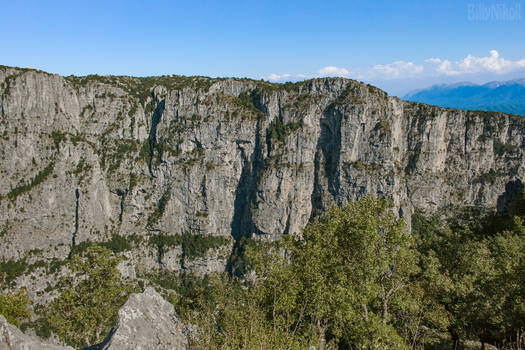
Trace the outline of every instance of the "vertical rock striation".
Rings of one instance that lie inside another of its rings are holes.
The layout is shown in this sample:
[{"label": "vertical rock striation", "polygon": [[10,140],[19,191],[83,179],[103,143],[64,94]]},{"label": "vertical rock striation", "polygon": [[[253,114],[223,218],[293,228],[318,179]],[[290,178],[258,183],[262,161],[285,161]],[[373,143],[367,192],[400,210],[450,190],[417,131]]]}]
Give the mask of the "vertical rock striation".
[{"label": "vertical rock striation", "polygon": [[[524,174],[525,119],[500,113],[454,110],[403,101],[369,85],[346,79],[329,78],[282,85],[244,79],[216,79],[178,76],[143,78],[103,76],[63,77],[29,69],[0,67],[0,223],[2,227],[0,257],[19,259],[36,250],[46,258],[68,256],[72,245],[87,241],[108,241],[115,237],[143,237],[129,261],[146,269],[160,266],[173,270],[184,268],[199,272],[223,269],[234,242],[242,237],[255,235],[268,240],[276,239],[282,234],[300,233],[309,220],[332,204],[340,204],[370,193],[391,198],[400,215],[409,220],[416,207],[433,212],[457,206],[495,207],[507,184],[522,181]],[[201,251],[189,251],[195,245],[202,247]]]}]

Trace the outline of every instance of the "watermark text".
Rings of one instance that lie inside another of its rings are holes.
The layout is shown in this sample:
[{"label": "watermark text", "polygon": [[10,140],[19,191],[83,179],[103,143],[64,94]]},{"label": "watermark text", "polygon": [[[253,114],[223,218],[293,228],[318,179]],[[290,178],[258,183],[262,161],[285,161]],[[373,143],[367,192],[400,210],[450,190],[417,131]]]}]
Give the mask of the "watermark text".
[{"label": "watermark text", "polygon": [[489,2],[480,1],[476,2],[468,3],[468,20],[474,22],[490,22],[505,23],[520,22],[522,19],[522,4],[519,2]]}]

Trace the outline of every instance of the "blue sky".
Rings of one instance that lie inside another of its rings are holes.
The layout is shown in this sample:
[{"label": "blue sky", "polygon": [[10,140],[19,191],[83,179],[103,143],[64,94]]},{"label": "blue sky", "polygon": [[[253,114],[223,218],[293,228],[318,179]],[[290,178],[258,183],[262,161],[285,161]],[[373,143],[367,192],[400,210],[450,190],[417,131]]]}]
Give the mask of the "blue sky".
[{"label": "blue sky", "polygon": [[525,0],[441,1],[371,1],[191,1],[52,1],[0,0],[1,19],[0,24],[0,64],[41,69],[54,73],[83,75],[92,73],[142,76],[169,74],[248,77],[278,81],[297,80],[326,75],[339,75],[372,83],[394,94],[401,95],[411,90],[432,84],[465,81],[481,82],[525,77]]}]

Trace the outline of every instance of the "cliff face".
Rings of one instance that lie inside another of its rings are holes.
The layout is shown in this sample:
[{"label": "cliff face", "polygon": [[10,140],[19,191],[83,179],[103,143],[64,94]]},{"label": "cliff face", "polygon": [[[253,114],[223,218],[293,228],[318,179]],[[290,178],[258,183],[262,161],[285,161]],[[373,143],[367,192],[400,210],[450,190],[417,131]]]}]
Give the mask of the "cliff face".
[{"label": "cliff face", "polygon": [[[33,70],[0,67],[0,149],[2,160],[0,164],[0,257],[18,259],[34,255],[63,259],[70,253],[71,247],[85,241],[108,241],[115,237],[133,240],[134,251],[129,253],[127,274],[135,274],[134,266],[203,272],[223,269],[234,242],[243,236],[257,235],[265,239],[275,239],[281,234],[300,233],[310,218],[331,205],[359,198],[369,193],[391,197],[399,214],[409,219],[415,208],[436,211],[454,205],[474,205],[494,207],[508,184],[524,177],[525,119],[499,113],[461,111],[405,102],[368,85],[345,79],[317,79],[299,83],[280,85],[244,79],[213,79],[198,77],[131,78],[127,77],[63,77]],[[198,245],[202,251],[188,251],[192,244]]]}]

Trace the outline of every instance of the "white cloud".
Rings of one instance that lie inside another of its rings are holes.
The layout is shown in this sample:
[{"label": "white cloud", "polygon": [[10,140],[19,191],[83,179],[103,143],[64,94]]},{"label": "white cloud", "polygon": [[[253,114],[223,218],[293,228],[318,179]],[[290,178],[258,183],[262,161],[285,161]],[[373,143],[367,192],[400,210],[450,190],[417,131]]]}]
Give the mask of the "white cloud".
[{"label": "white cloud", "polygon": [[311,77],[303,74],[287,74],[289,73],[281,74],[277,74],[273,73],[263,78],[265,79],[276,82],[293,81],[305,79],[307,79]]},{"label": "white cloud", "polygon": [[441,61],[441,59],[437,58],[428,58],[430,59],[426,59],[425,62],[435,64],[439,64]]},{"label": "white cloud", "polygon": [[318,70],[316,74],[288,74],[290,73],[279,74],[273,73],[263,78],[265,79],[276,82],[295,81],[314,78],[325,77],[349,77],[350,73],[349,69],[332,66],[327,66]]},{"label": "white cloud", "polygon": [[446,59],[433,58],[425,60],[426,62],[435,65],[435,71],[438,73],[450,76],[460,75],[465,74],[486,73],[502,74],[525,68],[525,59],[514,61],[502,58],[496,50],[490,50],[490,56],[482,57],[473,56],[469,54],[464,59],[453,62]]},{"label": "white cloud", "polygon": [[412,62],[401,61],[397,61],[392,63],[383,65],[375,65],[371,71],[370,75],[377,79],[393,79],[402,78],[415,77],[422,74],[424,70],[424,66],[415,64]]},{"label": "white cloud", "polygon": [[318,72],[320,76],[329,77],[347,77],[351,74],[349,70],[345,68],[341,68],[333,66],[327,66],[322,68],[318,71]]},{"label": "white cloud", "polygon": [[446,80],[463,78],[462,75],[469,75],[468,79],[474,79],[482,77],[485,79],[489,76],[498,75],[502,76],[507,73],[520,72],[525,71],[525,59],[515,60],[503,59],[496,50],[491,50],[489,56],[483,57],[477,57],[469,54],[463,59],[456,61],[452,61],[448,59],[433,57],[427,59],[423,62],[417,63],[401,60],[385,64],[378,64],[368,68],[362,67],[359,69],[349,69],[341,67],[331,66],[327,66],[323,67],[316,72],[305,74],[272,74],[263,78],[275,82],[295,81],[323,77],[343,77],[355,79],[373,83],[399,80],[444,79]]}]

